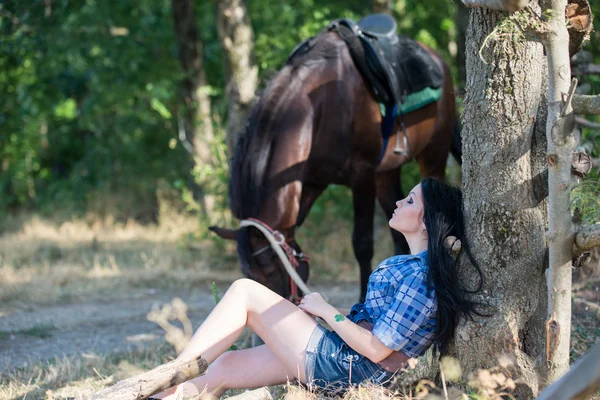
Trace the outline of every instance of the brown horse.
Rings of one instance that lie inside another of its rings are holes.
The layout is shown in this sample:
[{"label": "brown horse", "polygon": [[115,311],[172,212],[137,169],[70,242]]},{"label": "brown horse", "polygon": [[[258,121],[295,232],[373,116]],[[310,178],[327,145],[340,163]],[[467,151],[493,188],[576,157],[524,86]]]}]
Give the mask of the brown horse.
[{"label": "brown horse", "polygon": [[[365,296],[373,252],[373,233],[375,200],[376,196],[387,215],[391,217],[397,200],[404,197],[400,182],[401,166],[416,157],[422,176],[444,178],[445,167],[455,128],[456,119],[452,80],[448,66],[432,50],[426,49],[443,70],[444,80],[441,99],[420,109],[404,115],[409,152],[398,156],[389,145],[380,161],[383,142],[380,126],[382,119],[378,103],[355,66],[345,43],[335,31],[322,34],[310,51],[291,59],[270,83],[253,110],[244,134],[240,137],[233,160],[229,190],[231,210],[236,218],[243,219],[254,218],[283,235],[290,258],[297,262],[297,271],[305,282],[308,278],[308,263],[294,237],[297,228],[302,224],[313,204],[329,184],[342,184],[351,188],[354,212],[353,248],[360,266],[361,300]],[[237,240],[238,255],[244,274],[270,288],[288,299],[292,291],[288,275],[263,234],[253,226],[234,230],[212,227],[213,231],[224,238]],[[401,234],[394,233],[396,253],[406,253],[408,248]],[[396,125],[389,143],[395,143],[400,128]]]}]

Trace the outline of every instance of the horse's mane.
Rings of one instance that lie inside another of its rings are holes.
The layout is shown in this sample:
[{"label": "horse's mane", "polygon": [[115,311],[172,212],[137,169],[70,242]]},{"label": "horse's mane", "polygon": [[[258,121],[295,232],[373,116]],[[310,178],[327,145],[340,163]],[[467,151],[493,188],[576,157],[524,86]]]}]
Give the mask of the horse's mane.
[{"label": "horse's mane", "polygon": [[312,41],[312,47],[307,51],[292,58],[286,64],[276,75],[268,85],[257,104],[253,108],[243,133],[239,137],[231,164],[231,176],[229,184],[229,197],[231,211],[236,218],[243,219],[258,216],[265,194],[266,184],[265,179],[268,171],[275,139],[281,133],[278,127],[284,120],[284,113],[302,89],[302,84],[313,68],[320,68],[324,62],[339,57],[339,39],[337,43],[332,35],[321,34]]},{"label": "horse's mane", "polygon": [[[257,217],[266,194],[266,179],[276,138],[282,132],[278,129],[282,124],[285,112],[302,89],[304,80],[317,68],[321,68],[329,60],[340,57],[339,47],[341,42],[336,35],[328,35],[323,32],[309,42],[308,49],[293,56],[271,81],[258,102],[253,108],[244,130],[238,139],[231,165],[231,176],[228,189],[231,211],[236,218],[241,219]],[[243,271],[247,276],[249,271],[250,250],[248,229],[242,228],[237,230],[236,236],[238,256]]]}]

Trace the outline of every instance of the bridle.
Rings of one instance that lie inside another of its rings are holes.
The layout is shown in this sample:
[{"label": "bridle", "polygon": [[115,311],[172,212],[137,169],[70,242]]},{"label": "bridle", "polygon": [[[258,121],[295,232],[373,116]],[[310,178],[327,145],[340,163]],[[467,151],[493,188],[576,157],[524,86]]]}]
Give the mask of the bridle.
[{"label": "bridle", "polygon": [[271,248],[273,249],[280,259],[286,271],[290,277],[290,282],[291,294],[289,300],[295,303],[299,301],[298,288],[306,295],[312,292],[296,272],[300,262],[304,261],[309,262],[309,257],[302,252],[298,252],[290,246],[285,237],[282,233],[269,227],[266,223],[254,218],[249,218],[240,221],[240,228],[252,226],[256,228],[263,234],[270,244],[254,252],[251,256],[256,256]]}]

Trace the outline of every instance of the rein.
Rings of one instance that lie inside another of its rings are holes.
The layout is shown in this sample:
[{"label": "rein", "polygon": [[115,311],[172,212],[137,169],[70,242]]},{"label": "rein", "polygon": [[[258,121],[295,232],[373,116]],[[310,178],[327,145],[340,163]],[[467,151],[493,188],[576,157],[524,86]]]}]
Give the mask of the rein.
[{"label": "rein", "polygon": [[[258,229],[265,237],[269,242],[271,247],[279,257],[286,271],[290,277],[291,294],[290,299],[292,301],[298,299],[298,287],[305,295],[311,293],[311,291],[300,277],[296,271],[299,264],[298,258],[304,259],[308,258],[303,254],[299,254],[286,242],[285,237],[281,232],[274,230],[261,221],[253,218],[240,220],[240,227],[247,227],[252,226]],[[252,254],[257,255],[265,251],[270,246],[266,246]]]}]

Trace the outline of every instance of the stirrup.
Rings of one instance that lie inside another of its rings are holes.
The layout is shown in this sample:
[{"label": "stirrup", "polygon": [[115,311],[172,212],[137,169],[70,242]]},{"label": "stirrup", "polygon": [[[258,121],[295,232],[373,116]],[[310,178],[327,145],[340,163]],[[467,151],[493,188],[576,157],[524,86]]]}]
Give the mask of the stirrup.
[{"label": "stirrup", "polygon": [[400,144],[400,134],[396,134],[396,144],[393,150],[394,154],[399,155],[408,155],[408,147],[407,134],[405,128],[404,122],[400,120],[400,124],[403,138],[403,145],[401,149]]}]

